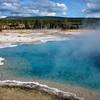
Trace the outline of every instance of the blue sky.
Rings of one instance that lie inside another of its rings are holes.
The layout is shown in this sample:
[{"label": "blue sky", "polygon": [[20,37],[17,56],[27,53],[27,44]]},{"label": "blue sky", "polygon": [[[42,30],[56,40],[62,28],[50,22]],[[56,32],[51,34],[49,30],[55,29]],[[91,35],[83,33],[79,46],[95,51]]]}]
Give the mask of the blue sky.
[{"label": "blue sky", "polygon": [[100,5],[100,0],[0,0],[0,15],[1,17],[8,16],[53,16],[70,17],[100,17],[100,8],[99,3]]},{"label": "blue sky", "polygon": [[83,8],[84,10],[86,6],[85,3],[85,1],[83,0],[55,0],[56,2],[59,1],[61,4],[62,2],[65,3],[68,9],[67,12],[67,16],[70,17],[84,17],[85,15],[86,14],[82,12]]}]

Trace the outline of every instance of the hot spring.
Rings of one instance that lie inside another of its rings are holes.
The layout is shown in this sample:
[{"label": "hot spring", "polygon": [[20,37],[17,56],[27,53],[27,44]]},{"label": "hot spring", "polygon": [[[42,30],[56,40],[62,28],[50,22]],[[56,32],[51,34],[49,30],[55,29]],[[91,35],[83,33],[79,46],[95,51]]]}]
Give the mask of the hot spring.
[{"label": "hot spring", "polygon": [[50,81],[62,83],[60,84],[72,84],[77,85],[91,89],[100,90],[100,37],[99,32],[95,33],[97,32],[91,33],[91,32],[87,34],[83,34],[79,36],[73,37],[73,38],[69,40],[59,41],[55,41],[38,44],[34,44],[20,45],[16,47],[10,48],[6,48],[0,49],[0,56],[4,58],[5,58],[5,64],[1,66],[0,67],[1,78],[4,79],[11,79],[10,75],[11,76],[15,78],[13,79],[18,79],[19,77],[26,80],[30,79],[31,80],[37,79]]}]

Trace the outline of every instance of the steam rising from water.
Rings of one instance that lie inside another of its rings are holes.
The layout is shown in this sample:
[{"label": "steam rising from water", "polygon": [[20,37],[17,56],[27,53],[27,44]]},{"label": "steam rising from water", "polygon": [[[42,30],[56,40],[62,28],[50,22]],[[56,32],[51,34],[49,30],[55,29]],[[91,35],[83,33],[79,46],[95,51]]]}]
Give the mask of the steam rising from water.
[{"label": "steam rising from water", "polygon": [[66,56],[72,59],[82,59],[80,58],[84,59],[85,62],[87,59],[88,59],[93,61],[93,65],[94,63],[96,67],[100,68],[100,31],[95,31],[97,30],[93,31],[92,30],[90,31],[84,32],[80,32],[80,35],[75,38],[69,42],[69,47],[68,45],[69,50],[68,48],[67,50],[65,46],[61,46],[63,47],[61,48],[59,53],[61,54],[59,55],[68,55]]},{"label": "steam rising from water", "polygon": [[90,60],[91,58],[94,64],[95,66],[96,64],[96,67],[100,68],[100,31],[93,31],[95,32],[91,32],[84,34],[83,40],[82,38],[81,43],[79,50],[79,53],[85,54],[86,56],[90,57]]}]

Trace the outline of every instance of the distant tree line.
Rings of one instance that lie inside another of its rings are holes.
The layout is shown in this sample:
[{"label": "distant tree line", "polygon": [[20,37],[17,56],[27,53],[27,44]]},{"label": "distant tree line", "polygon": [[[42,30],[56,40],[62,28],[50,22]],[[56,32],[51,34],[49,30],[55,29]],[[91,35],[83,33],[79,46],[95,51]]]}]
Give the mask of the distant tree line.
[{"label": "distant tree line", "polygon": [[77,29],[87,26],[85,25],[89,26],[87,25],[92,25],[98,22],[98,20],[99,20],[100,23],[100,19],[95,19],[91,18],[93,19],[76,18],[58,18],[60,19],[56,18],[52,19],[54,18],[17,18],[13,19],[9,18],[11,19],[1,19],[0,22],[0,31],[7,29],[59,29],[63,30],[70,29]]}]

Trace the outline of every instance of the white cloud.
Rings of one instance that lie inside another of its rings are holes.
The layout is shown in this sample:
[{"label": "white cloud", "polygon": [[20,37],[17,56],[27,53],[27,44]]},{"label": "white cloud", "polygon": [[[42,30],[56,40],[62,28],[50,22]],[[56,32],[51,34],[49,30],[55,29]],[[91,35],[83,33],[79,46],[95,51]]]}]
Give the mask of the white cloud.
[{"label": "white cloud", "polygon": [[100,0],[86,0],[86,9],[84,9],[81,11],[85,13],[87,17],[100,17]]},{"label": "white cloud", "polygon": [[26,4],[23,0],[0,0],[0,13],[1,11],[3,15],[5,12],[11,13],[10,14],[11,17],[12,15],[15,16],[66,16],[67,14],[67,7],[66,5],[62,3],[58,3],[50,0],[36,0],[38,1],[34,0],[28,0]]},{"label": "white cloud", "polygon": [[58,3],[57,4],[57,5],[59,8],[63,10],[63,15],[66,15],[67,13],[67,9],[68,9],[66,5],[61,3],[62,4]]},{"label": "white cloud", "polygon": [[56,16],[56,13],[54,12],[41,12],[40,16],[41,15],[42,16],[46,15],[47,16]]},{"label": "white cloud", "polygon": [[6,18],[8,16],[0,16],[0,18]]},{"label": "white cloud", "polygon": [[91,18],[95,17],[96,18],[100,18],[100,13],[89,13],[91,14],[87,14],[86,17],[91,17]]},{"label": "white cloud", "polygon": [[67,6],[66,5],[61,3],[62,4],[58,3],[57,2],[57,6],[66,11],[67,10]]}]

